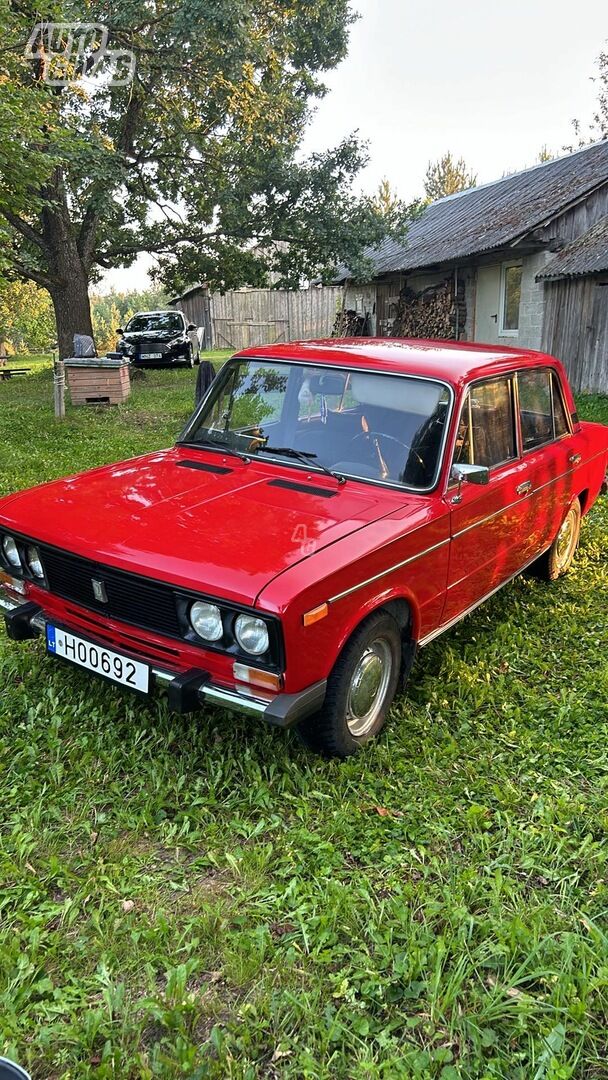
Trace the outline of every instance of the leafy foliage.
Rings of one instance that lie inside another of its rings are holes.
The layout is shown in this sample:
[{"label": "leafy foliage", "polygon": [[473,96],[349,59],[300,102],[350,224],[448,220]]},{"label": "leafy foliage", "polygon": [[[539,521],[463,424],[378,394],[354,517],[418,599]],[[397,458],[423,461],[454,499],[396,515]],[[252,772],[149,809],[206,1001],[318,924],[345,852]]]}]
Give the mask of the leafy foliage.
[{"label": "leafy foliage", "polygon": [[8,344],[11,352],[19,352],[46,351],[53,346],[55,339],[55,325],[51,302],[48,293],[31,282],[8,281],[0,277],[0,343]]},{"label": "leafy foliage", "polygon": [[596,110],[592,117],[591,121],[586,127],[580,119],[572,119],[572,127],[575,138],[574,144],[564,145],[563,149],[570,152],[583,147],[591,143],[608,138],[608,51],[605,47],[597,58],[597,73],[593,78],[598,90],[598,96]]},{"label": "leafy foliage", "polygon": [[[0,58],[0,77],[4,94],[0,111],[0,217],[9,233],[8,256],[13,272],[49,288],[60,323],[60,346],[71,347],[70,329],[87,331],[86,286],[103,268],[129,264],[141,249],[158,255],[164,282],[174,291],[201,279],[221,288],[261,282],[271,270],[285,286],[318,275],[327,279],[338,262],[360,267],[362,251],[392,228],[402,234],[407,215],[399,211],[390,222],[378,213],[372,199],[355,198],[351,183],[366,159],[366,149],[353,134],[333,150],[302,160],[298,152],[314,101],[325,94],[323,76],[345,56],[352,15],[349,0],[310,0],[286,5],[282,0],[186,0],[184,4],[152,6],[145,0],[129,0],[109,9],[105,0],[70,0],[61,8],[61,20],[108,25],[111,47],[133,51],[137,63],[132,85],[120,87],[104,76],[53,88],[40,77],[42,72],[56,73],[57,58],[43,53],[37,63],[23,58],[23,45],[40,15],[30,0],[18,5],[0,0],[0,32],[6,45]],[[94,36],[85,49],[85,61],[96,59]],[[51,6],[44,18],[58,18],[59,8]]]},{"label": "leafy foliage", "polygon": [[373,200],[374,204],[378,212],[390,222],[394,220],[396,215],[403,211],[404,207],[402,202],[392,187],[390,181],[386,177],[382,179]]},{"label": "leafy foliage", "polygon": [[433,201],[465,190],[476,186],[477,176],[470,171],[462,157],[455,161],[452,155],[449,151],[435,162],[429,162],[424,183],[425,194],[428,201]]},{"label": "leafy foliage", "polygon": [[[456,629],[425,649],[381,739],[347,764],[316,759],[294,737],[214,709],[188,719],[170,715],[162,695],[143,702],[44,655],[41,643],[15,644],[0,636],[0,759],[3,769],[0,865],[0,1026],[3,1049],[29,1067],[36,1080],[177,1078],[316,1080],[591,1080],[605,1076],[608,1005],[608,893],[606,709],[608,674],[605,652],[608,514],[605,501],[586,519],[574,572],[553,586],[520,577]],[[192,372],[147,373],[125,405],[112,410],[69,408],[65,425],[51,420],[51,371],[0,387],[0,491],[168,444],[193,404]],[[580,398],[580,414],[608,423],[608,399]]]}]

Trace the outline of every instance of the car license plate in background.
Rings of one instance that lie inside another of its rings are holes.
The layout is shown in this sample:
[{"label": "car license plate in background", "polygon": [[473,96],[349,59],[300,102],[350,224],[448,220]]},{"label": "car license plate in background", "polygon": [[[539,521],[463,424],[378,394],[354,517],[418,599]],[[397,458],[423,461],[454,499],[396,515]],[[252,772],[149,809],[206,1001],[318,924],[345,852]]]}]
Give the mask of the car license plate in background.
[{"label": "car license plate in background", "polygon": [[153,359],[162,358],[163,353],[141,353],[141,359]]},{"label": "car license plate in background", "polygon": [[62,657],[88,670],[98,673],[119,684],[147,693],[149,688],[149,668],[146,664],[133,660],[74,635],[57,627],[47,624],[46,630],[47,642],[47,650],[50,654]]}]

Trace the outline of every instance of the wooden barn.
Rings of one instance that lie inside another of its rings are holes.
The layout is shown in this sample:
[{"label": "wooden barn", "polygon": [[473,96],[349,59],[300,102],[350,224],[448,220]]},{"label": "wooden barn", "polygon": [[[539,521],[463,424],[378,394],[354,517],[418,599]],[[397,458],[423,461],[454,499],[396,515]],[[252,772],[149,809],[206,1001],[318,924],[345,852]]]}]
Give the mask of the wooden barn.
[{"label": "wooden barn", "polygon": [[374,273],[367,283],[355,284],[344,267],[337,278],[345,286],[345,306],[369,317],[373,331],[380,336],[439,337],[542,349],[563,359],[575,389],[608,393],[608,141],[601,141],[569,155],[432,203],[410,227],[404,245],[389,239],[369,253]]}]

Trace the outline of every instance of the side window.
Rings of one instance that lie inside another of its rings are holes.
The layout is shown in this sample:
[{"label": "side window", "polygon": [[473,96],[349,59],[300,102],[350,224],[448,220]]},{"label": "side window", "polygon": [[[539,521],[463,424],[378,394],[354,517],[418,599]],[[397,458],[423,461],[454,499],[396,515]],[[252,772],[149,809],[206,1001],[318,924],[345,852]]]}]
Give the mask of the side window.
[{"label": "side window", "polygon": [[523,447],[524,451],[533,449],[569,432],[568,423],[558,381],[552,371],[544,370],[519,372],[518,379],[519,400]]},{"label": "side window", "polygon": [[555,437],[558,438],[569,433],[570,431],[559,379],[554,371],[552,374],[552,389]]},{"label": "side window", "polygon": [[457,434],[454,463],[471,463],[492,468],[517,457],[511,378],[500,378],[472,387],[465,402]]}]

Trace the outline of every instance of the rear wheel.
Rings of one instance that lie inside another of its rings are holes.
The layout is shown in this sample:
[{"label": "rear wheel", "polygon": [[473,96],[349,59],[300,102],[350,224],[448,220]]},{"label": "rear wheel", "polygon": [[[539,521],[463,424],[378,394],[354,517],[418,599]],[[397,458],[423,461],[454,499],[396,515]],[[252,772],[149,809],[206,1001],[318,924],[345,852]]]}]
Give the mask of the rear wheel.
[{"label": "rear wheel", "polygon": [[533,564],[533,571],[544,580],[553,581],[568,572],[571,566],[579,543],[581,522],[581,506],[577,497],[571,505],[553,543],[547,552]]},{"label": "rear wheel", "polygon": [[401,665],[401,637],[398,623],[387,612],[378,612],[370,616],[354,633],[342,651],[329,677],[325,702],[319,713],[303,722],[299,728],[302,739],[312,748],[328,755],[345,758],[357,752],[360,747],[378,734],[383,727],[398,684]]}]

